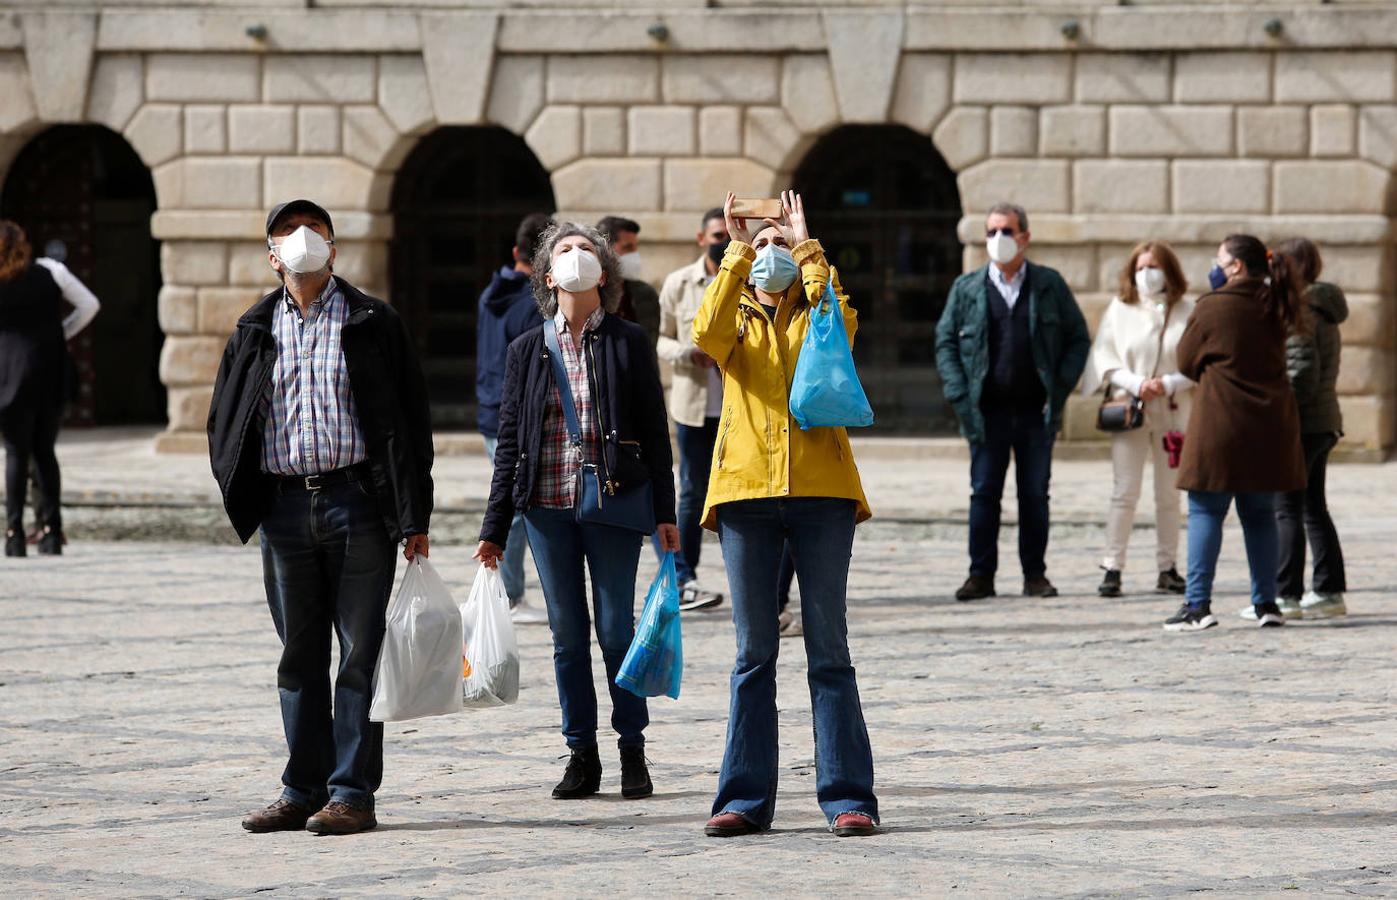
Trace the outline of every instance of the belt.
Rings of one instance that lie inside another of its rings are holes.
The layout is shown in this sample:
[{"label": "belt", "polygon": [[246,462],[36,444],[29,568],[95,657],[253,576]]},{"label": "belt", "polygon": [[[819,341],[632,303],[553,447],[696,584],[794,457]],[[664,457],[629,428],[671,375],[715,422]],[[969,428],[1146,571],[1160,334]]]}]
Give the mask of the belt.
[{"label": "belt", "polygon": [[312,492],[369,478],[370,470],[367,462],[362,462],[356,465],[326,472],[309,475],[276,476],[279,491],[308,491]]}]

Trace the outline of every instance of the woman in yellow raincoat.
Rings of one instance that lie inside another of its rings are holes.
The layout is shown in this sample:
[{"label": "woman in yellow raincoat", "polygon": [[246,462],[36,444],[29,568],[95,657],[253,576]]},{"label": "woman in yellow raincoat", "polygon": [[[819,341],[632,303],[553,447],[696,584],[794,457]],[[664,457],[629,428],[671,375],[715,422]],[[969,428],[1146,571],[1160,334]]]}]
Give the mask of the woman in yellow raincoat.
[{"label": "woman in yellow raincoat", "polygon": [[737,643],[726,751],[707,834],[720,838],[769,829],[774,815],[778,767],[775,675],[779,643],[778,580],[783,547],[789,543],[798,574],[815,732],[818,801],[836,835],[872,835],[878,819],[871,750],[847,642],[846,589],[855,525],[871,516],[844,428],[799,429],[789,411],[789,390],[808,327],[811,304],[820,303],[829,282],[839,299],[851,343],[858,321],[820,244],[809,236],[802,199],[792,191],[782,193],[783,221],[765,219],[753,235],[746,220],[732,217],[733,193],[723,206],[731,242],[694,323],[694,342],[722,369],[724,399],[703,524],[719,533],[732,596]]}]

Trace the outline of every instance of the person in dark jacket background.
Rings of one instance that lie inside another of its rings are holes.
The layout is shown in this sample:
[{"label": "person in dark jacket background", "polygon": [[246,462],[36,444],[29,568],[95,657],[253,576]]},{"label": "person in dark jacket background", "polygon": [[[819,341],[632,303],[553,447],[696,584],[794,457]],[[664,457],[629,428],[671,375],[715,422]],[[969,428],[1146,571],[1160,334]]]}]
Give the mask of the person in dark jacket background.
[{"label": "person in dark jacket background", "polygon": [[620,318],[641,325],[653,343],[658,337],[661,317],[658,291],[643,279],[643,265],[639,247],[640,224],[631,219],[615,216],[607,216],[598,221],[596,228],[608,241],[617,257],[622,280],[621,297],[615,312]]},{"label": "person in dark jacket background", "polygon": [[955,598],[964,602],[994,595],[1002,495],[1011,453],[1015,464],[1019,512],[1019,550],[1025,596],[1056,597],[1057,591],[1046,576],[1045,556],[1049,533],[1049,489],[1053,444],[1062,422],[1062,409],[1085,367],[1092,342],[1084,318],[1068,285],[1056,270],[1025,260],[1030,237],[1027,213],[1017,205],[1001,202],[990,209],[986,222],[986,247],[991,263],[955,279],[936,329],[936,358],[946,401],[952,405],[971,450],[970,573]]},{"label": "person in dark jacket background", "polygon": [[1254,235],[1233,234],[1220,243],[1209,280],[1212,291],[1199,299],[1176,351],[1179,372],[1197,383],[1177,480],[1178,488],[1188,491],[1188,565],[1185,603],[1163,625],[1170,632],[1199,631],[1219,624],[1211,611],[1211,596],[1225,517],[1234,500],[1243,531],[1251,577],[1254,617],[1261,627],[1281,626],[1285,621],[1276,603],[1277,530],[1275,516],[1276,493],[1304,489],[1305,478],[1296,401],[1286,376],[1286,339],[1290,330],[1306,333],[1298,281],[1287,257],[1270,252]]},{"label": "person in dark jacket background", "polygon": [[[646,700],[616,685],[616,676],[634,637],[635,587],[642,537],[639,531],[576,519],[575,502],[580,478],[604,478],[610,497],[650,484],[657,538],[662,551],[680,550],[668,420],[653,341],[638,327],[612,314],[620,298],[620,267],[607,241],[593,228],[561,222],[543,235],[533,262],[534,294],[547,321],[509,346],[495,468],[475,558],[495,569],[510,542],[510,525],[516,513],[524,513],[532,553],[548,607],[563,733],[571,755],[562,779],[552,792],[553,799],[581,799],[598,793],[603,772],[597,741],[597,704],[591,661],[591,627],[585,583],[590,575],[597,639],[602,651],[622,769],[622,797],[647,797],[654,791],[644,753],[648,711]],[[572,443],[550,352],[560,353],[576,411],[580,440]],[[544,332],[551,328],[559,341],[551,352]]]},{"label": "person in dark jacket background", "polygon": [[[393,308],[333,275],[334,227],[327,211],[307,199],[275,206],[265,222],[270,265],[284,283],[245,312],[228,342],[215,383],[208,423],[210,462],[232,524],[245,543],[259,528],[265,586],[272,618],[283,645],[277,678],[289,755],[280,800],[243,818],[243,828],[254,833],[305,829],[320,834],[347,834],[375,828],[374,797],[383,777],[383,725],[369,721],[374,672],[385,629],[385,614],[395,572],[395,543],[403,541],[405,558],[429,554],[428,527],[433,505],[433,446],[426,382],[407,330]],[[329,674],[331,634],[338,635],[340,658],[332,696]]]},{"label": "person in dark jacket background", "polygon": [[[1340,324],[1348,318],[1348,303],[1340,287],[1318,280],[1322,270],[1322,257],[1313,242],[1303,238],[1283,241],[1272,252],[1287,259],[1304,285],[1303,301],[1309,312],[1310,334],[1292,332],[1287,343],[1287,371],[1298,405],[1302,449],[1307,477],[1306,489],[1282,493],[1277,504],[1276,517],[1279,530],[1278,605],[1286,617],[1321,618],[1345,614],[1346,573],[1341,545],[1326,501],[1326,475],[1328,458],[1344,429],[1336,388],[1341,352]],[[1313,557],[1313,576],[1310,592],[1303,591],[1307,534]]]},{"label": "person in dark jacket background", "polygon": [[[479,299],[477,322],[476,388],[478,428],[484,438],[486,454],[493,462],[498,440],[499,414],[508,347],[515,339],[544,324],[531,287],[532,259],[542,233],[553,224],[552,218],[543,212],[525,216],[518,227],[512,252],[515,265],[500,267]],[[522,514],[515,516],[510,532],[510,538],[500,571],[515,624],[547,624],[547,612],[530,605],[524,597],[524,556],[527,540]]]}]

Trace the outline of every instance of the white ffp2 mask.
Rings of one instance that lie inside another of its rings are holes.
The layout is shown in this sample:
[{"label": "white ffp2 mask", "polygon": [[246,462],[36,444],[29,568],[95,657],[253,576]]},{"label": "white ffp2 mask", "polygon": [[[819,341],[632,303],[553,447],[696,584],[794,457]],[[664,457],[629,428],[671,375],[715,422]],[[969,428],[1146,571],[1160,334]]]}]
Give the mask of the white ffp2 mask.
[{"label": "white ffp2 mask", "polygon": [[591,251],[575,248],[560,256],[553,265],[552,273],[559,288],[570,293],[580,293],[590,290],[598,285],[602,274],[602,268],[598,259]]},{"label": "white ffp2 mask", "polygon": [[325,268],[330,258],[330,242],[304,224],[284,238],[280,244],[273,244],[273,249],[277,257],[290,272],[302,275],[318,272]]},{"label": "white ffp2 mask", "polygon": [[1135,283],[1138,291],[1144,296],[1156,296],[1164,292],[1166,280],[1163,270],[1157,267],[1148,267],[1135,270]]},{"label": "white ffp2 mask", "polygon": [[631,280],[642,280],[643,262],[639,251],[633,251],[618,256],[618,260],[622,277]]},{"label": "white ffp2 mask", "polygon": [[1013,260],[1019,254],[1019,247],[1013,236],[998,232],[986,240],[986,247],[989,258],[995,263],[1004,264]]}]

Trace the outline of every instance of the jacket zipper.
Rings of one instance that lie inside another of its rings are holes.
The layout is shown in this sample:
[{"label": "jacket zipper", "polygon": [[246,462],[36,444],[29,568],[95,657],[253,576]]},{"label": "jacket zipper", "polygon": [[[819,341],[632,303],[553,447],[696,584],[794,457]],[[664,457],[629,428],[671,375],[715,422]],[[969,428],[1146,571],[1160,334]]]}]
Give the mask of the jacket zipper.
[{"label": "jacket zipper", "polygon": [[615,489],[606,455],[606,425],[603,409],[603,398],[600,389],[600,378],[595,361],[595,345],[597,338],[596,332],[589,332],[584,338],[584,351],[587,359],[589,379],[593,394],[593,405],[596,412],[597,424],[601,437],[599,449],[598,482],[599,488],[603,485],[601,474],[605,474],[605,492],[613,495]]},{"label": "jacket zipper", "polygon": [[717,455],[717,467],[720,471],[723,467],[726,443],[726,439],[729,433],[731,417],[731,411],[730,408],[724,418],[722,430],[719,440]]}]

